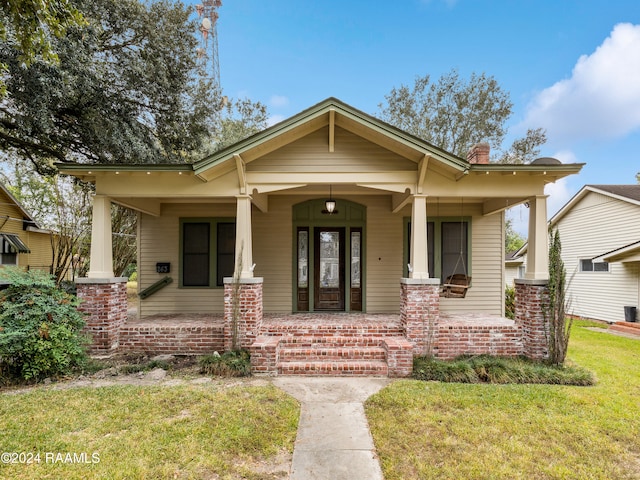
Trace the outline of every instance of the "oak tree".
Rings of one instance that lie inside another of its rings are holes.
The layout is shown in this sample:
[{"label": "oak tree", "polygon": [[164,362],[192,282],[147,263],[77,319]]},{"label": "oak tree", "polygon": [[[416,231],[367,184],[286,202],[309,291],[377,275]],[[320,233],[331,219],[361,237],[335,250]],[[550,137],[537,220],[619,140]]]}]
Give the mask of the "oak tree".
[{"label": "oak tree", "polygon": [[[483,73],[479,75],[474,73],[466,80],[462,78],[457,70],[453,69],[434,82],[429,75],[416,78],[413,87],[402,85],[398,88],[393,88],[389,94],[385,96],[386,103],[379,105],[381,117],[385,121],[434,145],[465,159],[469,149],[475,144],[481,142],[488,142],[494,151],[500,151],[507,132],[506,123],[512,114],[513,105],[508,94],[498,83],[496,79]],[[535,158],[539,153],[539,147],[547,140],[543,129],[530,129],[524,138],[515,140],[511,146],[504,150],[498,161],[505,163],[527,163]]]}]

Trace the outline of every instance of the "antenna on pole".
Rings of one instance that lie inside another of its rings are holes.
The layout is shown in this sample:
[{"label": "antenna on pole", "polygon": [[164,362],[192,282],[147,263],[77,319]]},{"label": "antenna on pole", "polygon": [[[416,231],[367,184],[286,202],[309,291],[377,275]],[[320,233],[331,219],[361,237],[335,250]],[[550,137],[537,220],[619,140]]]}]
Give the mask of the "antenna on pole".
[{"label": "antenna on pole", "polygon": [[217,90],[221,90],[218,51],[217,21],[219,17],[218,8],[222,6],[222,0],[201,0],[200,4],[196,5],[196,10],[199,20],[198,24],[199,38],[199,43],[196,52],[201,67],[205,75],[213,80],[214,86]]}]

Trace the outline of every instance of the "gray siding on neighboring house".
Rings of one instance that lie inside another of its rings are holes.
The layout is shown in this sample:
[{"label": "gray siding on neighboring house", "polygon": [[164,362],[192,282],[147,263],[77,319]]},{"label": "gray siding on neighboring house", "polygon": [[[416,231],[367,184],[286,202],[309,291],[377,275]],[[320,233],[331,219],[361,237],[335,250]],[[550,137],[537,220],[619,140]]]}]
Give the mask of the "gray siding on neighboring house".
[{"label": "gray siding on neighboring house", "polygon": [[608,272],[580,272],[580,260],[591,258],[640,240],[640,206],[636,205],[595,192],[589,192],[574,205],[556,224],[559,230],[562,244],[562,256],[567,271],[568,289],[568,296],[571,303],[568,311],[576,315],[611,322],[624,320],[624,305],[638,306],[640,288],[638,263],[610,263]]}]

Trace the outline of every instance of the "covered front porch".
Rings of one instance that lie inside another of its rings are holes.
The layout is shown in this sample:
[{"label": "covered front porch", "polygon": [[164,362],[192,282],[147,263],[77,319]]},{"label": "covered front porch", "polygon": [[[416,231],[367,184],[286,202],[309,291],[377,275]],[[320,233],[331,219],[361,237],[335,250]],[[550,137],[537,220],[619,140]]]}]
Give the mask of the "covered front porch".
[{"label": "covered front porch", "polygon": [[[293,374],[324,375],[369,375],[401,377],[410,375],[413,361],[413,344],[407,340],[400,314],[325,313],[271,314],[264,315],[253,342],[247,347],[251,354],[254,373],[277,375]],[[130,353],[161,354],[209,354],[214,351],[225,351],[225,315],[181,314],[159,315],[141,318],[131,313],[119,331],[118,351]],[[496,315],[467,313],[463,314],[443,314],[435,325],[424,326],[426,352],[442,359],[450,359],[462,355],[488,354],[502,356],[516,356],[524,353],[520,326],[514,321]]]},{"label": "covered front porch", "polygon": [[[581,166],[545,162],[533,165],[490,165],[488,145],[480,143],[466,159],[458,158],[334,99],[328,99],[302,113],[191,165],[121,166],[65,165],[64,172],[95,183],[90,272],[77,285],[91,319],[96,348],[108,352],[153,338],[167,314],[211,315],[222,320],[222,328],[212,326],[206,342],[199,342],[186,326],[173,327],[182,349],[223,350],[239,347],[251,350],[256,373],[312,373],[305,365],[322,357],[361,355],[352,350],[369,347],[377,363],[385,359],[387,375],[403,376],[411,372],[411,355],[432,354],[445,359],[464,353],[523,354],[543,359],[546,351],[541,307],[548,277],[545,184],[579,171]],[[134,327],[122,305],[123,279],[113,278],[110,205],[114,202],[139,211],[138,274],[142,291],[162,281],[167,286],[140,301],[138,327]],[[525,277],[518,286],[516,323],[504,320],[504,210],[523,202],[529,206],[529,255]],[[455,299],[443,294],[443,285],[455,274],[465,277],[465,294]],[[287,356],[300,357],[303,350],[310,356],[305,361],[291,360],[289,369],[281,365]],[[357,372],[377,375],[375,363]],[[384,335],[377,330],[381,323],[393,324]],[[283,323],[280,330],[268,326]]]}]

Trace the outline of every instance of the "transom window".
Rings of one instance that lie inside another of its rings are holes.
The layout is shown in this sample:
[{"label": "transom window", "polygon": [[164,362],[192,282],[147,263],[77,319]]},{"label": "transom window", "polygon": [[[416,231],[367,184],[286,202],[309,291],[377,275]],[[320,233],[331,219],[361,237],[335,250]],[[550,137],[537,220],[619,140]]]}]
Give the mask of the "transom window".
[{"label": "transom window", "polygon": [[235,248],[235,222],[230,219],[208,219],[181,219],[181,268],[180,279],[182,287],[202,287],[223,286],[224,278],[233,276],[234,270]]}]

